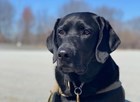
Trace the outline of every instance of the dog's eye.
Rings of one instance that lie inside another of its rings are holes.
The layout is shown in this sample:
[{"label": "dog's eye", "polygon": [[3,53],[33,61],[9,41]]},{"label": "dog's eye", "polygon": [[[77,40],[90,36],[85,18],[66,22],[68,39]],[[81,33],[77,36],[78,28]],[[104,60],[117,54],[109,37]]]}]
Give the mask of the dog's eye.
[{"label": "dog's eye", "polygon": [[64,35],[65,33],[65,31],[63,30],[58,30],[58,32],[60,35]]},{"label": "dog's eye", "polygon": [[91,33],[90,30],[86,29],[83,31],[84,36],[85,35],[89,35]]}]

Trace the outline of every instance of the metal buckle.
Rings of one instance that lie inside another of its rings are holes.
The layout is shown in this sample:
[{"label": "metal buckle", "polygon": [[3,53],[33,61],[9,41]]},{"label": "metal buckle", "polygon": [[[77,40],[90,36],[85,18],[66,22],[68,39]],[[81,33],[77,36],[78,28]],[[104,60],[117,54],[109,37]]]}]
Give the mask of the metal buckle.
[{"label": "metal buckle", "polygon": [[75,95],[78,95],[76,94],[81,95],[82,94],[82,90],[81,87],[76,87],[74,90]]}]

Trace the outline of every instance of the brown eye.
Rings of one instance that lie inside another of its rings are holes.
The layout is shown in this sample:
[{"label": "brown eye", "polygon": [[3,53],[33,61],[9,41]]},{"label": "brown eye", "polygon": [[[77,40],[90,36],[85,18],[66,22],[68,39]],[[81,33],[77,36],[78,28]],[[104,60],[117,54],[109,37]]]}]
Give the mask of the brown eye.
[{"label": "brown eye", "polygon": [[60,30],[57,32],[61,35],[64,35],[65,33],[65,31],[64,30]]},{"label": "brown eye", "polygon": [[83,31],[84,36],[85,35],[89,35],[91,33],[90,30],[86,29]]}]

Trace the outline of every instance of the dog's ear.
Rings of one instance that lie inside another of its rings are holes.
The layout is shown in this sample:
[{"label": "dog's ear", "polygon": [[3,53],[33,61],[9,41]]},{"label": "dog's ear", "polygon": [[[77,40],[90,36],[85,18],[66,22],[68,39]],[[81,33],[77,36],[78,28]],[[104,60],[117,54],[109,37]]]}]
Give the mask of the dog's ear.
[{"label": "dog's ear", "polygon": [[57,59],[57,50],[58,48],[56,36],[56,32],[58,25],[60,21],[60,18],[56,20],[58,21],[55,22],[54,28],[50,35],[48,37],[46,41],[47,47],[50,52],[53,53],[53,63],[55,63]]},{"label": "dog's ear", "polygon": [[95,53],[97,61],[101,63],[104,63],[107,59],[108,58],[110,53],[114,51],[119,45],[121,41],[120,40],[116,33],[115,33],[113,29],[109,23],[110,22],[106,21],[103,17],[97,17],[97,22],[100,30],[99,33],[99,37],[98,42],[97,44]]}]

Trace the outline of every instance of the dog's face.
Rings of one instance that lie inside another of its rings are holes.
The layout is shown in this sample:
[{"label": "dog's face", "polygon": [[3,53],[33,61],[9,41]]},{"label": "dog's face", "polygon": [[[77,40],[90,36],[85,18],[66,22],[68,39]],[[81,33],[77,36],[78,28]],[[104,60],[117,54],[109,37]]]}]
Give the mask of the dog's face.
[{"label": "dog's face", "polygon": [[95,51],[93,50],[95,49],[98,37],[99,29],[97,23],[94,21],[93,21],[91,16],[85,15],[75,14],[77,15],[71,15],[67,16],[59,22],[59,26],[57,28],[56,35],[58,47],[58,55],[57,62],[59,69],[60,67],[63,72],[74,72],[79,74],[85,72],[87,68],[87,66]]},{"label": "dog's face", "polygon": [[63,72],[64,73],[75,73],[79,75],[86,73],[88,69],[88,64],[92,61],[96,60],[100,63],[104,63],[108,57],[111,52],[116,49],[120,42],[119,39],[115,33],[112,29],[108,22],[101,17],[98,16],[92,13],[88,13],[82,12],[80,13],[76,13],[70,14],[64,17],[65,18],[58,19],[56,23],[53,31],[51,35],[48,37],[47,42],[48,49],[54,54],[54,59],[53,57],[54,62],[57,61],[57,68]]}]

